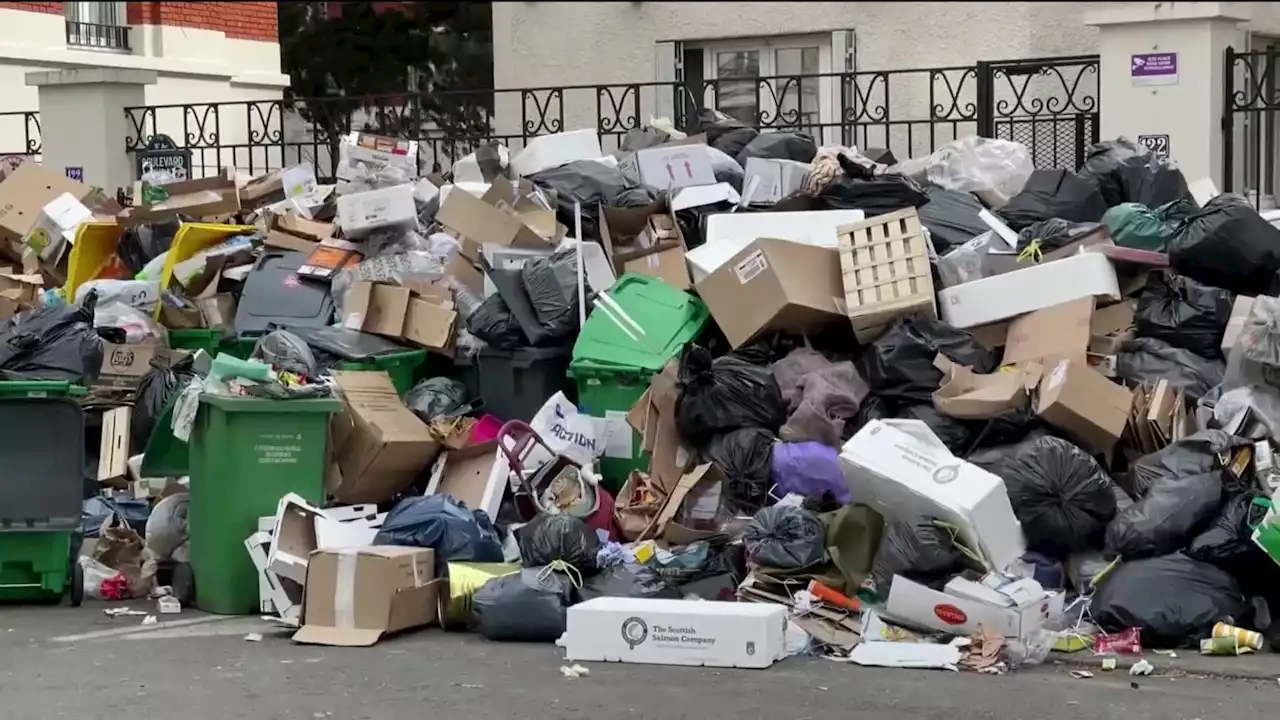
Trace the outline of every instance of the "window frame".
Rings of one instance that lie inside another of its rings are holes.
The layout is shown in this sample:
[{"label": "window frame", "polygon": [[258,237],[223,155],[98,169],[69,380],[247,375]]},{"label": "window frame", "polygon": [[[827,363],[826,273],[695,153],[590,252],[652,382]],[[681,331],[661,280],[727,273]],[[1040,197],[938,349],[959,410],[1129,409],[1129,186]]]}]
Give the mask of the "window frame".
[{"label": "window frame", "polygon": [[[824,129],[837,122],[837,103],[838,78],[833,76],[833,50],[830,34],[790,34],[785,35],[727,39],[715,39],[683,41],[684,48],[701,51],[703,58],[703,76],[707,83],[730,81],[735,78],[719,79],[716,57],[721,52],[756,52],[760,55],[759,78],[777,78],[782,74],[778,73],[776,52],[780,50],[798,50],[818,48],[818,74],[817,113],[812,125],[801,125],[801,131],[817,129],[817,135],[825,134]],[[763,97],[757,84],[757,113],[777,111],[776,97]],[[771,126],[764,126],[761,130],[776,126],[789,127],[776,118]],[[770,80],[774,93],[778,90],[776,80]],[[797,94],[802,91],[803,82],[796,89]],[[782,75],[782,77],[796,77],[796,75]],[[762,100],[767,106],[761,107]]]},{"label": "window frame", "polygon": [[63,15],[66,26],[66,42],[68,46],[77,50],[123,54],[132,53],[130,45],[127,2],[114,1],[99,2],[71,1],[63,3]]}]

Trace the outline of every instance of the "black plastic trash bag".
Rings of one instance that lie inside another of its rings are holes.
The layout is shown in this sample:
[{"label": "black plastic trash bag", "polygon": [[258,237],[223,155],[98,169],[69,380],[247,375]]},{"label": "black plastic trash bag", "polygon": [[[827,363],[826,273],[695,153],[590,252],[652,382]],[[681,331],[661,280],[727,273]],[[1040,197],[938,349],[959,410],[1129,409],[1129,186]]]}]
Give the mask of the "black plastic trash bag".
[{"label": "black plastic trash bag", "polygon": [[647,125],[637,128],[633,128],[624,135],[619,145],[619,150],[625,152],[634,152],[664,144],[671,140],[671,135],[663,129]]},{"label": "black plastic trash bag", "polygon": [[825,528],[821,518],[815,513],[793,506],[776,505],[762,509],[752,518],[745,531],[743,538],[749,560],[753,565],[783,570],[794,570],[809,567],[823,561],[826,551]]},{"label": "black plastic trash bag", "polygon": [[900,408],[894,416],[897,419],[912,419],[924,422],[950,452],[963,457],[970,449],[973,439],[971,423],[942,414],[933,404],[919,403]]},{"label": "black plastic trash bag", "polygon": [[1194,559],[1212,563],[1229,570],[1245,561],[1255,558],[1263,560],[1267,559],[1261,550],[1251,540],[1253,526],[1260,522],[1266,511],[1265,505],[1254,504],[1255,496],[1247,493],[1239,493],[1228,498],[1222,505],[1217,516],[1209,527],[1191,540],[1184,551],[1186,555]]},{"label": "black plastic trash bag", "polygon": [[566,338],[576,334],[579,324],[578,310],[577,263],[577,250],[573,247],[565,247],[546,257],[537,258],[526,263],[521,269],[521,278],[537,321],[548,336],[555,338]]},{"label": "black plastic trash bag", "polygon": [[181,221],[175,218],[167,221],[144,223],[123,231],[116,249],[116,254],[131,272],[131,276],[135,276],[143,270],[149,262],[170,249],[175,235],[182,225]]},{"label": "black plastic trash bag", "polygon": [[980,345],[973,335],[935,319],[917,315],[899,320],[874,342],[862,357],[862,375],[867,381],[873,393],[884,400],[892,412],[901,407],[918,404],[932,404],[932,394],[939,388],[943,373],[933,365],[936,357],[940,352],[957,364],[970,367],[975,373],[989,373],[995,369],[997,360],[993,353]]},{"label": "black plastic trash bag", "polygon": [[712,359],[710,352],[696,345],[689,345],[681,356],[678,378],[679,393],[676,402],[676,423],[681,436],[696,448],[703,448],[718,434],[744,428],[761,428],[776,434],[787,418],[787,408],[775,379],[768,368],[754,365],[730,356]]},{"label": "black plastic trash bag", "polygon": [[752,158],[793,160],[804,163],[811,163],[817,153],[817,145],[812,137],[804,133],[796,132],[770,132],[758,135],[747,144],[736,157],[737,162],[745,168],[748,160]]},{"label": "black plastic trash bag", "polygon": [[1132,383],[1153,382],[1160,379],[1167,380],[1171,388],[1180,390],[1193,399],[1204,397],[1211,389],[1222,383],[1225,373],[1225,363],[1220,360],[1206,359],[1188,350],[1174,347],[1158,339],[1139,337],[1123,342],[1117,356],[1117,373],[1119,378]]},{"label": "black plastic trash bag", "polygon": [[759,428],[742,428],[714,437],[702,451],[703,459],[714,463],[724,474],[727,480],[727,501],[729,509],[736,513],[752,514],[766,504],[771,484],[771,463],[776,437],[771,431]]},{"label": "black plastic trash bag", "polygon": [[594,575],[598,570],[597,554],[600,548],[600,542],[594,531],[580,518],[564,514],[551,515],[541,514],[531,522],[515,531],[517,543],[519,547],[522,565],[527,568],[547,566],[560,561],[571,566],[583,576]]},{"label": "black plastic trash bag", "polygon": [[529,175],[528,179],[538,185],[557,192],[557,220],[568,228],[575,227],[575,201],[580,203],[582,214],[582,231],[585,240],[599,240],[598,218],[600,205],[617,206],[644,206],[656,199],[651,191],[629,180],[618,167],[612,166],[593,160],[578,160],[562,166],[545,170]]},{"label": "black plastic trash bag", "polygon": [[1095,185],[1109,208],[1124,203],[1137,203],[1153,209],[1167,203],[1191,197],[1186,180],[1182,173],[1166,159],[1156,155],[1146,148],[1121,137],[1116,140],[1100,142],[1089,148],[1079,176]]},{"label": "black plastic trash bag", "polygon": [[515,318],[500,295],[495,293],[484,300],[466,320],[466,328],[471,334],[497,349],[512,350],[527,347],[529,342],[520,324]]},{"label": "black plastic trash bag", "polygon": [[1200,639],[1210,636],[1214,623],[1233,619],[1239,622],[1246,609],[1246,600],[1230,574],[1212,565],[1178,554],[1124,562],[1103,578],[1088,607],[1094,622],[1105,631],[1116,632],[1135,627],[1140,628],[1142,647],[1160,649],[1196,648]]},{"label": "black plastic trash bag", "polygon": [[917,209],[921,225],[928,229],[936,253],[941,256],[991,229],[979,218],[979,212],[984,209],[981,203],[971,194],[948,190],[935,185],[926,185],[922,188],[929,201]]},{"label": "black plastic trash bag", "polygon": [[312,379],[319,375],[319,367],[314,353],[304,340],[286,330],[274,330],[262,336],[255,344],[250,359],[262,361],[281,371],[294,373]]},{"label": "black plastic trash bag", "polygon": [[1038,222],[1021,229],[1018,235],[1018,252],[1023,251],[1034,242],[1039,241],[1039,247],[1042,252],[1047,252],[1059,249],[1099,228],[1099,222],[1071,222],[1055,218],[1042,221]]},{"label": "black plastic trash bag", "polygon": [[97,302],[97,294],[91,291],[81,305],[47,306],[11,317],[0,329],[0,380],[60,381],[85,386],[97,379],[104,361],[104,344],[94,327],[94,313]]},{"label": "black plastic trash bag", "polygon": [[466,406],[467,400],[467,388],[462,382],[446,377],[435,377],[426,379],[416,384],[405,396],[404,404],[424,422],[430,423],[440,418],[450,416]]},{"label": "black plastic trash bag", "polygon": [[1157,273],[1152,275],[1138,300],[1135,316],[1135,329],[1138,336],[1158,339],[1175,347],[1179,347],[1211,360],[1221,358],[1221,341],[1232,312],[1234,297],[1230,292],[1198,283],[1186,277]]},{"label": "black plastic trash bag", "polygon": [[780,331],[768,335],[728,353],[734,357],[756,365],[769,366],[787,356],[797,348],[805,345],[805,337],[798,335],[793,335]]},{"label": "black plastic trash bag", "polygon": [[391,545],[430,548],[434,550],[437,575],[444,576],[448,562],[458,561],[481,562],[502,562],[504,555],[498,535],[488,515],[482,511],[468,509],[465,504],[448,495],[429,495],[404,498],[396,503],[388,513],[374,540],[374,545]]},{"label": "black plastic trash bag", "polygon": [[1073,173],[1063,170],[1035,170],[1021,192],[998,211],[999,215],[1012,230],[1019,231],[1036,223],[1056,218],[1071,222],[1100,222],[1108,207],[1103,198],[1094,185]]},{"label": "black plastic trash bag", "polygon": [[474,594],[471,605],[473,629],[487,640],[521,642],[555,642],[565,632],[568,607],[576,602],[574,588],[569,579],[560,574],[539,569],[523,569],[519,572],[491,579]]},{"label": "black plastic trash bag", "polygon": [[1222,194],[1209,201],[1202,210],[1181,223],[1168,243],[1170,265],[1174,271],[1207,285],[1250,296],[1280,294],[1280,230],[1262,218],[1245,198],[1232,194]]},{"label": "black plastic trash bag", "polygon": [[760,134],[756,129],[745,126],[735,118],[712,109],[699,109],[692,125],[688,130],[688,135],[704,134],[708,145],[735,159],[749,143]]},{"label": "black plastic trash bag", "polygon": [[189,355],[171,366],[160,360],[152,360],[150,369],[140,382],[136,392],[130,420],[131,447],[133,452],[144,452],[157,423],[171,402],[197,376],[193,368],[193,360]]},{"label": "black plastic trash bag", "polygon": [[638,598],[681,599],[681,593],[664,579],[654,568],[637,565],[623,565],[603,569],[596,576],[585,579],[579,593],[583,602],[600,597],[625,597]]},{"label": "black plastic trash bag", "polygon": [[1235,439],[1220,430],[1203,431],[1138,460],[1132,468],[1133,481],[1141,499],[1117,514],[1106,531],[1106,550],[1127,560],[1164,555],[1181,549],[1217,512],[1223,491],[1222,467],[1216,453],[1249,441]]},{"label": "black plastic trash bag", "polygon": [[953,533],[936,525],[934,519],[923,517],[908,521],[899,520],[888,523],[874,560],[872,575],[879,598],[883,601],[888,597],[894,576],[899,575],[936,589],[941,589],[963,562],[963,554],[955,547]]},{"label": "black plastic trash bag", "polygon": [[[854,209],[863,210],[868,218],[893,212],[909,207],[921,207],[929,202],[929,198],[914,180],[906,176],[891,174],[885,174],[865,179],[853,177],[846,173],[838,178],[820,192],[818,201],[826,209]],[[842,154],[839,159],[845,161]]]},{"label": "black plastic trash bag", "polygon": [[1015,514],[1022,526],[1028,549],[1054,559],[1063,559],[1070,553],[1100,548],[1109,522],[1116,516],[1116,506],[1111,479],[1093,457],[1067,440],[1052,436],[1046,436],[1019,446],[998,464],[994,473],[1003,479]]}]

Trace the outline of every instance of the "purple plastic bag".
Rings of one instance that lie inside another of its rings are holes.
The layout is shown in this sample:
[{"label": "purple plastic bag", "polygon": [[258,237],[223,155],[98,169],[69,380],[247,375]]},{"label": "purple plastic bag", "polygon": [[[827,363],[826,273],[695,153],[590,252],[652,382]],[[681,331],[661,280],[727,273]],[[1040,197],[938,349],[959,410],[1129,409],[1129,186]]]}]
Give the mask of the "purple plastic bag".
[{"label": "purple plastic bag", "polygon": [[779,496],[794,493],[805,496],[820,495],[829,490],[838,502],[845,504],[852,503],[852,495],[839,468],[837,450],[818,442],[805,442],[793,443],[781,442],[775,446],[771,462],[772,478]]}]

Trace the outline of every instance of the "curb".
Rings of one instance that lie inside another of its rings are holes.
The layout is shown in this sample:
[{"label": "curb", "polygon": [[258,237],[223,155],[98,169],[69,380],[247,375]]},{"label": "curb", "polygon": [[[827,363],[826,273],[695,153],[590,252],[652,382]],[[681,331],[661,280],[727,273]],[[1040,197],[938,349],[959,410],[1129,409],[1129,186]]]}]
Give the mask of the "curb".
[{"label": "curb", "polygon": [[[1117,675],[1127,674],[1128,668],[1138,661],[1145,658],[1155,667],[1154,677],[1169,671],[1215,678],[1274,681],[1280,679],[1280,663],[1265,655],[1249,655],[1232,658],[1201,656],[1193,650],[1180,651],[1177,658],[1152,653],[1141,657],[1118,656],[1116,669],[1106,673]],[[1103,657],[1090,655],[1083,651],[1079,653],[1052,653],[1045,663],[1095,670],[1102,666]]]}]

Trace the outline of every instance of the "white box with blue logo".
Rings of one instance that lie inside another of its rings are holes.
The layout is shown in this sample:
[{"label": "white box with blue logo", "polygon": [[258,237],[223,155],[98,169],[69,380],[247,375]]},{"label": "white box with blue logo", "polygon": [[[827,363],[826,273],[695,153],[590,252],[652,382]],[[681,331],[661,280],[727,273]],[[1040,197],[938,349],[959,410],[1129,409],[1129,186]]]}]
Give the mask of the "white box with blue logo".
[{"label": "white box with blue logo", "polygon": [[786,656],[787,610],[779,605],[727,602],[706,602],[637,598],[601,597],[570,607],[567,612],[567,629],[559,644],[565,648],[567,661],[593,661],[764,669]]}]

